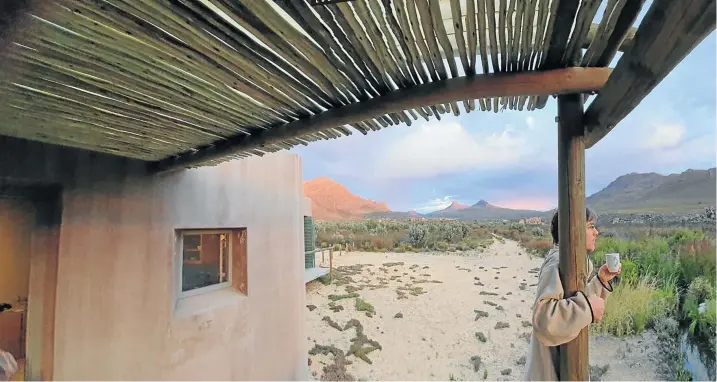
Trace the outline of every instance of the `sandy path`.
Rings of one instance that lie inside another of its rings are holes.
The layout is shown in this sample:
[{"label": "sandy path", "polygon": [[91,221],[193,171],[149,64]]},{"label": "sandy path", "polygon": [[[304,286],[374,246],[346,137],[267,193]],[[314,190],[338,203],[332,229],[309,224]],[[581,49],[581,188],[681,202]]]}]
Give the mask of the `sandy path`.
[{"label": "sandy path", "polygon": [[[461,380],[521,380],[525,369],[519,360],[527,353],[531,307],[534,298],[537,270],[543,262],[541,258],[531,257],[515,242],[506,239],[506,243],[495,243],[482,254],[468,253],[462,255],[434,255],[407,253],[351,253],[334,257],[334,267],[366,264],[350,276],[354,283],[326,286],[314,281],[307,286],[307,304],[317,307],[308,313],[309,350],[316,345],[332,345],[346,352],[357,335],[354,328],[340,331],[330,326],[323,318],[327,316],[342,328],[351,318],[361,322],[366,339],[377,341],[382,348],[366,354],[372,365],[352,355],[345,358],[352,363],[346,366],[347,372],[359,380],[447,380],[452,377]],[[347,286],[364,287],[355,293],[375,308],[375,315],[368,317],[365,312],[356,311],[354,297],[335,301],[333,305],[341,305],[344,309],[335,312],[331,310],[329,295],[345,295]],[[591,353],[599,366],[616,356],[613,337],[591,342]],[[639,374],[623,375],[629,367],[606,371],[604,379],[660,379],[650,372],[650,360],[646,357],[639,364],[648,364]],[[312,371],[320,378],[324,366],[334,364],[333,355],[310,355]],[[482,360],[476,372],[471,361],[474,355]],[[398,290],[405,296],[400,299],[397,289],[408,287],[423,290]],[[476,309],[488,314],[478,319]],[[495,327],[500,322],[509,324],[504,328]],[[484,343],[476,334],[483,333]],[[384,263],[404,263],[389,266]],[[395,317],[399,312],[403,318]]]}]

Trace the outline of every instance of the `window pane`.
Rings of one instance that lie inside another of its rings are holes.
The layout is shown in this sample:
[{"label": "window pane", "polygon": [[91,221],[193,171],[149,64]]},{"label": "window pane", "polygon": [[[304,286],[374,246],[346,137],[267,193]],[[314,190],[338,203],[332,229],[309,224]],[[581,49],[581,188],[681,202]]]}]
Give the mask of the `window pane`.
[{"label": "window pane", "polygon": [[182,279],[182,291],[187,291],[220,283],[226,280],[221,277],[220,270],[220,259],[225,255],[222,246],[221,234],[211,234],[183,234],[183,256]]}]

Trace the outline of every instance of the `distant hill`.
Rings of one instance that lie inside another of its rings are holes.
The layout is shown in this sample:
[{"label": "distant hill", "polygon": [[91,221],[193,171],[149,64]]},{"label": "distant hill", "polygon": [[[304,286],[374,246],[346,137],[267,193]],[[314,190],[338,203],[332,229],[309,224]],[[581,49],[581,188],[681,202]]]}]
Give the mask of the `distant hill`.
[{"label": "distant hill", "polygon": [[484,200],[481,200],[475,204],[458,209],[446,209],[426,214],[426,216],[431,217],[453,218],[463,220],[485,220],[508,219],[518,219],[543,216],[544,212],[529,210],[519,210],[495,206]]},{"label": "distant hill", "polygon": [[353,194],[340,184],[335,182],[328,178],[321,177],[310,181],[304,182],[304,195],[312,200],[312,214],[316,220],[326,220],[330,221],[345,220],[362,220],[366,214],[380,212],[391,212],[386,204],[362,198]]},{"label": "distant hill", "polygon": [[706,207],[715,205],[717,182],[716,172],[715,168],[704,170],[688,170],[679,174],[663,175],[655,173],[632,173],[620,176],[603,189],[587,198],[586,203],[591,207],[600,212],[690,212],[700,210]]},{"label": "distant hill", "polygon": [[[703,211],[705,207],[715,205],[717,177],[715,167],[707,170],[688,170],[682,173],[669,175],[632,173],[620,176],[602,190],[588,197],[585,202],[598,212],[615,214],[648,212],[663,213],[687,213]],[[421,215],[415,211],[403,212],[391,211],[386,204],[365,199],[351,193],[343,186],[327,178],[318,178],[304,183],[305,195],[312,199],[313,216],[318,220],[336,220],[387,219],[403,220],[413,218],[447,218],[463,220],[494,220],[503,219],[514,220],[533,217],[551,218],[555,210],[547,211],[521,210],[499,207],[482,200],[470,206],[455,202],[445,209]]]},{"label": "distant hill", "polygon": [[460,211],[471,207],[457,202],[452,202],[449,206],[441,210],[437,211],[426,214],[426,216],[435,217],[448,217],[459,211]]}]

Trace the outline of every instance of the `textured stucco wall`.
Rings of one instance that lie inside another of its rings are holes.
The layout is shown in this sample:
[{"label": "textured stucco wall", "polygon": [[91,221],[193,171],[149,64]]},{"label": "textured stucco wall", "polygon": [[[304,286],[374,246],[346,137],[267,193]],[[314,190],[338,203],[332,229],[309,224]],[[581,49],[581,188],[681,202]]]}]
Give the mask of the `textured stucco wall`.
[{"label": "textured stucco wall", "polygon": [[[304,267],[301,253],[303,245],[303,198],[300,159],[294,154],[282,153],[225,163],[215,167],[186,170],[159,176],[147,175],[142,164],[134,161],[9,139],[0,139],[0,164],[14,159],[15,166],[0,169],[0,183],[33,182],[59,184],[63,187],[58,257],[54,341],[54,378],[78,380],[164,379],[179,380],[279,380],[307,378],[306,352]],[[175,228],[235,228],[246,227],[248,252],[248,297],[226,289],[177,301],[177,255],[175,251]],[[33,153],[39,162],[29,159]]]}]

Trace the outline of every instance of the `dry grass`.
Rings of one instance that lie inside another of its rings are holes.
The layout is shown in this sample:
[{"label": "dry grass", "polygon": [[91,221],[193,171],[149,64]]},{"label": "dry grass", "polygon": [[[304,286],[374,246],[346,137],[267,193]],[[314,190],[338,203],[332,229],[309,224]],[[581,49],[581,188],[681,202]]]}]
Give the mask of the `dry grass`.
[{"label": "dry grass", "polygon": [[658,318],[673,314],[677,306],[677,296],[672,288],[664,288],[660,289],[654,278],[644,277],[636,282],[624,282],[615,286],[614,291],[607,300],[605,314],[600,322],[593,326],[592,330],[599,333],[608,333],[618,336],[637,334],[641,333]]}]

